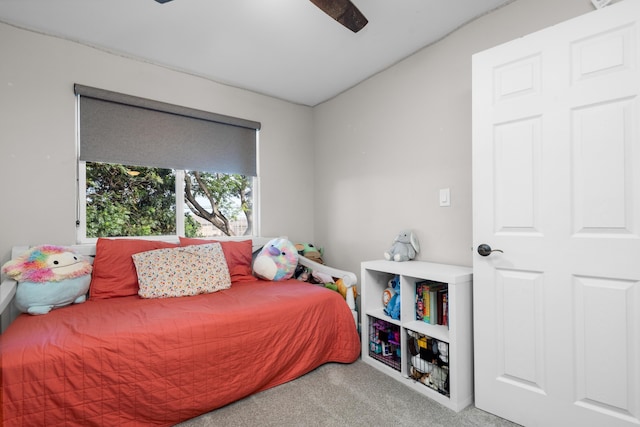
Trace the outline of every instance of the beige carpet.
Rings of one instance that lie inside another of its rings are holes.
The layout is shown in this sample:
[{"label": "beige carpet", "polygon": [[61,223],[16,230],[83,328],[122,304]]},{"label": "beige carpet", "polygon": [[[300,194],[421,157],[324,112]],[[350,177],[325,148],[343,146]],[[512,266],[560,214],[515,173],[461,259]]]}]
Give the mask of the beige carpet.
[{"label": "beige carpet", "polygon": [[457,413],[433,401],[359,360],[352,364],[326,364],[298,379],[247,398],[180,424],[181,427],[226,426],[383,426],[429,426],[433,427],[448,426],[489,426],[512,427],[517,425],[472,407]]}]

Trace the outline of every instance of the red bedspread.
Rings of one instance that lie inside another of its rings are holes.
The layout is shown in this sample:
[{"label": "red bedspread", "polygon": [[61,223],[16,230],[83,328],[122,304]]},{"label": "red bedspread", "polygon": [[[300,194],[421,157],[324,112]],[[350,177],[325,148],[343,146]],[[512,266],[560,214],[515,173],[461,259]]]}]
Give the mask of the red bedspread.
[{"label": "red bedspread", "polygon": [[2,372],[2,419],[5,426],[101,425],[106,426],[142,425],[171,425],[217,408],[256,392],[290,381],[329,361],[351,363],[359,357],[360,344],[351,313],[338,293],[316,286],[291,280],[283,282],[260,281],[234,284],[230,289],[207,295],[178,298],[145,300],[136,296],[92,301],[55,310],[43,316],[21,315],[0,337]]}]

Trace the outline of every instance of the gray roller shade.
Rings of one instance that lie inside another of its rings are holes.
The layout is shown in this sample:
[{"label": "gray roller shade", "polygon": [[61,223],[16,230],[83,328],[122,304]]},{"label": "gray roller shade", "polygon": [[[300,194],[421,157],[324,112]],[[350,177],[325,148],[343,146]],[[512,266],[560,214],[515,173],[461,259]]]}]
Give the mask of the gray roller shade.
[{"label": "gray roller shade", "polygon": [[250,176],[256,176],[256,141],[260,123],[146,99],[76,84],[74,89],[80,100],[79,116],[80,136],[80,160],[130,165],[240,174]]}]

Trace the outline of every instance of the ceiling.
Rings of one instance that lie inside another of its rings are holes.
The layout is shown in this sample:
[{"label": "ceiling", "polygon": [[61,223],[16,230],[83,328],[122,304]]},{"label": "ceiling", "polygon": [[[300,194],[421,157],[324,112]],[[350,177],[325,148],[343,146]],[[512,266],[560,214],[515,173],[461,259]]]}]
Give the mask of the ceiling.
[{"label": "ceiling", "polygon": [[336,22],[307,0],[174,0],[163,5],[151,0],[0,0],[0,21],[24,28],[78,42],[118,54],[139,59],[303,105],[313,106],[333,97],[439,39],[475,18],[513,0],[352,0],[369,21],[368,25],[356,34]]}]

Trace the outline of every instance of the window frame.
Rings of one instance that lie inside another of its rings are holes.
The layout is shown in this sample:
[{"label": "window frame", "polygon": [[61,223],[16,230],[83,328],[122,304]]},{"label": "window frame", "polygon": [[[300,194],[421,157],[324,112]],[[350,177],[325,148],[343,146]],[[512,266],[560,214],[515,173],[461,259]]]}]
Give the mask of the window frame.
[{"label": "window frame", "polygon": [[[86,232],[87,227],[86,210],[86,162],[78,158],[77,163],[77,194],[76,243],[81,244],[96,243],[99,237],[87,237]],[[170,235],[128,236],[115,236],[107,238],[119,239],[118,238],[124,239],[143,238],[149,240],[178,241],[180,236],[184,236],[184,217],[188,209],[185,209],[184,196],[184,182],[185,170],[174,169],[176,176],[175,182],[176,206],[176,235]],[[252,177],[252,189],[253,199],[252,206],[253,226],[252,233],[243,237],[255,237],[260,236],[260,230],[259,181],[258,177]],[[238,238],[242,236],[224,236],[214,237],[221,240]]]}]

